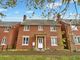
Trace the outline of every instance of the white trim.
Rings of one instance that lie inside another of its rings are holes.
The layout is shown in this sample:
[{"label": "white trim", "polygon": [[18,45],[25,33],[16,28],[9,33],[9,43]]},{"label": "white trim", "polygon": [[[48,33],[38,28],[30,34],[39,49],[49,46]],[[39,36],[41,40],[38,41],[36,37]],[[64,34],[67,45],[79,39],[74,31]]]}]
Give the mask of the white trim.
[{"label": "white trim", "polygon": [[[31,26],[28,25],[24,26],[24,31],[30,31],[30,27]],[[29,29],[26,28],[29,27]]]},{"label": "white trim", "polygon": [[56,32],[56,30],[50,30],[50,32]]},{"label": "white trim", "polygon": [[56,30],[52,30],[52,28],[56,28],[56,26],[50,26],[50,32],[56,32]]},{"label": "white trim", "polygon": [[1,45],[6,45],[7,41],[6,43],[7,40],[6,37],[3,37],[1,41]]},{"label": "white trim", "polygon": [[11,27],[5,27],[4,30],[4,32],[9,32],[10,28]]},{"label": "white trim", "polygon": [[5,45],[7,44],[2,44],[1,42],[1,45]]},{"label": "white trim", "polygon": [[38,48],[43,48],[43,45],[44,41],[43,43],[44,38],[40,38],[42,37],[38,38]]},{"label": "white trim", "polygon": [[51,44],[51,46],[59,46],[56,44]]},{"label": "white trim", "polygon": [[29,36],[21,36],[24,37],[28,37],[29,39]]},{"label": "white trim", "polygon": [[3,31],[6,32],[10,32],[8,31]]},{"label": "white trim", "polygon": [[43,26],[42,25],[38,25],[38,31],[43,31]]},{"label": "white trim", "polygon": [[29,41],[28,40],[28,44],[24,44],[23,42],[23,38],[25,37],[29,39],[29,36],[23,36],[22,37],[22,46],[28,46],[29,45]]},{"label": "white trim", "polygon": [[71,30],[73,31],[77,31],[78,29],[78,27],[74,25],[71,25]]},{"label": "white trim", "polygon": [[23,44],[22,42],[22,46],[28,46],[30,44]]},{"label": "white trim", "polygon": [[80,43],[76,43],[78,44],[74,44],[76,45],[80,45]]},{"label": "white trim", "polygon": [[80,42],[79,44],[78,39],[75,39],[79,37],[80,39],[80,36],[73,36],[73,38],[75,45],[80,45]]},{"label": "white trim", "polygon": [[[52,41],[52,38],[56,38],[57,40],[57,36],[51,36],[50,41]],[[52,44],[51,42],[51,46],[59,46],[56,44]]]}]

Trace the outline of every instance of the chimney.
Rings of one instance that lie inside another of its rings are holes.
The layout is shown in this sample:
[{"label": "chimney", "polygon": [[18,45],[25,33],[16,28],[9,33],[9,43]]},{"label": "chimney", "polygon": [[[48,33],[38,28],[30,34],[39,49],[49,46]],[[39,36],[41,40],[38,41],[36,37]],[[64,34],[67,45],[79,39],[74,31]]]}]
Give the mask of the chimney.
[{"label": "chimney", "polygon": [[25,21],[27,17],[25,14],[23,17],[23,21]]},{"label": "chimney", "polygon": [[58,12],[58,14],[54,15],[54,17],[53,17],[55,21],[59,22],[61,18],[61,16]]}]

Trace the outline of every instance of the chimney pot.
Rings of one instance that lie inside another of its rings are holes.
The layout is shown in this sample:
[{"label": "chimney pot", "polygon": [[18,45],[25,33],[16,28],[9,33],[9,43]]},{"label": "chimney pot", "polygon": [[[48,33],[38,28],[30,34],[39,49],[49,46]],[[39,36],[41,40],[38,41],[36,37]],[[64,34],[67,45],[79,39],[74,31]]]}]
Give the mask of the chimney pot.
[{"label": "chimney pot", "polygon": [[27,17],[25,14],[23,17],[23,21],[25,21]]}]

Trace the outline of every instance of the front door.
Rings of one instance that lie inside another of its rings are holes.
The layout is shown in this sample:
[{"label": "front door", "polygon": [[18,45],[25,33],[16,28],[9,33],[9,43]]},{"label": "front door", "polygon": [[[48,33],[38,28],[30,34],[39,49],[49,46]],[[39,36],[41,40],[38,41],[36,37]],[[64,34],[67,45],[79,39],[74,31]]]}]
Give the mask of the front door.
[{"label": "front door", "polygon": [[38,39],[38,48],[41,49],[43,48],[43,39],[44,38],[40,37]]}]

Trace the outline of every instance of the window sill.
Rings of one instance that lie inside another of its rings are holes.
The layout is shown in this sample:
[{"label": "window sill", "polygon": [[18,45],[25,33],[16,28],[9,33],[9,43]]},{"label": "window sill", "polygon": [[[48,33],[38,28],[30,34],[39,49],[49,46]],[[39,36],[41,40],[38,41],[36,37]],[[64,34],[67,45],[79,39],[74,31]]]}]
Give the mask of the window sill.
[{"label": "window sill", "polygon": [[76,43],[78,44],[74,44],[76,45],[80,45],[80,43]]},{"label": "window sill", "polygon": [[50,32],[56,32],[56,30],[50,30]]},{"label": "window sill", "polygon": [[38,29],[38,31],[43,31],[43,29]]},{"label": "window sill", "polygon": [[7,45],[5,44],[0,44],[3,45]]},{"label": "window sill", "polygon": [[71,30],[74,31],[78,31],[78,29],[76,30]]},{"label": "window sill", "polygon": [[50,46],[59,46],[56,44],[52,45]]},{"label": "window sill", "polygon": [[10,32],[8,31],[3,31],[6,32]]},{"label": "window sill", "polygon": [[29,30],[23,30],[26,31],[31,31]]},{"label": "window sill", "polygon": [[22,44],[22,46],[28,46],[30,44]]}]

